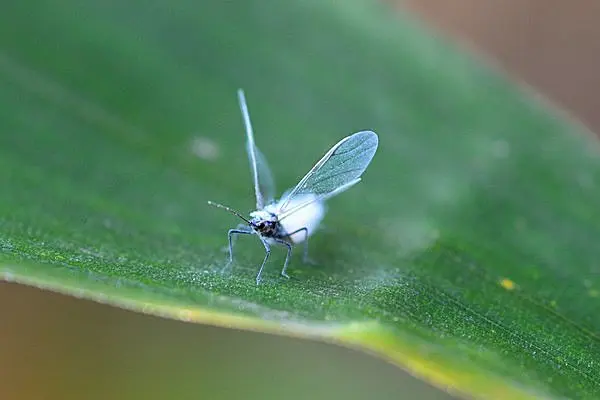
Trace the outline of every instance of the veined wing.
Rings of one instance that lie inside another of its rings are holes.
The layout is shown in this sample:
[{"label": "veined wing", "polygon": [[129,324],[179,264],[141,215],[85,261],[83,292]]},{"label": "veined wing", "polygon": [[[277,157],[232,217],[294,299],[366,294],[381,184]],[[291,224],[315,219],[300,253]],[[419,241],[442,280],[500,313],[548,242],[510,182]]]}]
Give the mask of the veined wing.
[{"label": "veined wing", "polygon": [[240,108],[243,116],[247,139],[246,144],[246,148],[250,164],[254,186],[256,199],[256,209],[262,209],[267,204],[273,201],[275,192],[274,180],[266,159],[258,149],[255,144],[253,132],[245,97],[244,93],[242,89],[238,89],[238,96]]},{"label": "veined wing", "polygon": [[[279,204],[278,212],[281,219],[312,202],[328,198],[340,193],[359,182],[361,176],[373,158],[378,146],[378,135],[371,131],[361,131],[344,138],[335,145],[324,155]],[[314,194],[313,200],[302,204],[291,206],[295,197],[306,194]]]}]

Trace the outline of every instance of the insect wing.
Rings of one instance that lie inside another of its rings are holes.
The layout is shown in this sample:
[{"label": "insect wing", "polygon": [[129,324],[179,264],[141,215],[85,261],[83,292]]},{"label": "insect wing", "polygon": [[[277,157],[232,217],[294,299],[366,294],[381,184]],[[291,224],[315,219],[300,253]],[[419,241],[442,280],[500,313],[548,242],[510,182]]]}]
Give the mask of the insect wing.
[{"label": "insect wing", "polygon": [[250,160],[252,159],[249,153],[253,152],[256,164],[252,166],[252,161],[250,161],[251,166],[254,176],[254,168],[256,168],[257,182],[255,179],[255,192],[260,193],[263,203],[259,205],[259,198],[257,194],[257,209],[262,209],[264,206],[273,202],[275,194],[275,186],[273,176],[266,160],[266,159],[262,153],[255,145],[251,149],[251,145],[248,140],[246,148]]},{"label": "insect wing", "polygon": [[245,97],[243,90],[239,89],[238,94],[239,103],[243,118],[247,136],[246,148],[250,164],[254,186],[256,199],[256,209],[262,209],[267,204],[273,201],[275,189],[273,177],[266,159],[258,149],[255,144],[253,132]]},{"label": "insect wing", "polygon": [[328,151],[289,193],[279,204],[280,219],[310,203],[295,205],[294,198],[308,194],[313,194],[313,201],[322,200],[334,196],[360,181],[361,176],[373,158],[378,146],[378,135],[371,131],[362,131],[342,139]]}]

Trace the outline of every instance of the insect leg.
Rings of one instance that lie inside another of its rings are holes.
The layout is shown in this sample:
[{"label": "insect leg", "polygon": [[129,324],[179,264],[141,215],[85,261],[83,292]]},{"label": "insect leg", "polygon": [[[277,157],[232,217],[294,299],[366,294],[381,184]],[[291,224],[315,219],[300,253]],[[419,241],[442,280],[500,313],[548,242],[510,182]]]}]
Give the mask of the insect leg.
[{"label": "insect leg", "polygon": [[290,237],[295,234],[300,232],[304,232],[304,245],[303,262],[309,264],[316,264],[315,262],[311,260],[308,256],[308,228],[304,227],[290,233],[285,236]]},{"label": "insect leg", "polygon": [[289,279],[289,275],[287,275],[286,271],[289,259],[290,259],[292,250],[292,246],[289,242],[279,239],[275,239],[276,242],[285,245],[287,248],[287,252],[283,268],[281,272],[281,275]]},{"label": "insect leg", "polygon": [[228,232],[229,254],[229,259],[224,269],[226,269],[229,267],[233,260],[233,235],[237,235],[242,234],[252,234],[254,233],[250,230],[246,229],[240,229],[239,230],[240,226],[238,226],[238,229],[230,229]]},{"label": "insect leg", "polygon": [[[254,233],[251,228],[249,228],[246,224],[242,223],[241,223],[236,226],[235,230],[240,230],[252,234]],[[224,246],[223,251],[228,251],[230,247],[232,248],[235,244],[239,235],[237,235],[232,237],[232,240],[229,246],[229,247],[225,247]]]},{"label": "insect leg", "polygon": [[266,254],[264,258],[258,273],[256,277],[256,284],[258,285],[260,282],[263,269],[270,255],[271,250],[269,244],[263,238],[259,236],[260,239],[262,243],[265,248]]}]

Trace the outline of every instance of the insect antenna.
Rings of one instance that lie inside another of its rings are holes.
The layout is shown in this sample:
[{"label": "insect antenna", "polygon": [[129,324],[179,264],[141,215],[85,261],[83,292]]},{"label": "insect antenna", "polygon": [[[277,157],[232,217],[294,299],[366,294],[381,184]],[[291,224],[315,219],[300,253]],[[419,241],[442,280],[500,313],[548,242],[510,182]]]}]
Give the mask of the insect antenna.
[{"label": "insect antenna", "polygon": [[221,204],[210,201],[208,201],[208,204],[212,206],[226,210],[242,219],[243,220],[247,223],[250,224],[250,221],[243,216],[237,211],[231,208]]}]

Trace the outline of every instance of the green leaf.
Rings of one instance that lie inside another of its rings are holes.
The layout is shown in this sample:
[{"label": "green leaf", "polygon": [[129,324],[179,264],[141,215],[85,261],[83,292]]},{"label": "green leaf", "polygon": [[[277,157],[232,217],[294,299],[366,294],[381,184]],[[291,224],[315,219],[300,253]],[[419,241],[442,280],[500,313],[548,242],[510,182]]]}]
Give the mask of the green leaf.
[{"label": "green leaf", "polygon": [[[10,3],[0,15],[0,277],[166,317],[210,324],[316,338],[372,351],[441,387],[464,394],[492,398],[595,398],[600,387],[600,325],[599,234],[600,162],[597,140],[584,130],[551,115],[544,106],[415,25],[386,6],[358,0],[336,5],[318,1],[266,2],[99,2],[74,0],[63,2]],[[372,129],[380,134],[380,148],[360,185],[330,201],[324,228],[310,240],[311,255],[318,265],[303,265],[298,254],[292,259],[289,282],[278,276],[285,251],[274,250],[260,287],[253,282],[264,252],[256,238],[240,238],[233,268],[224,274],[226,230],[238,223],[231,215],[205,205],[209,199],[251,212],[253,196],[235,90],[240,86],[246,91],[258,146],[271,162],[280,190],[293,185],[334,142],[357,130]]]}]

